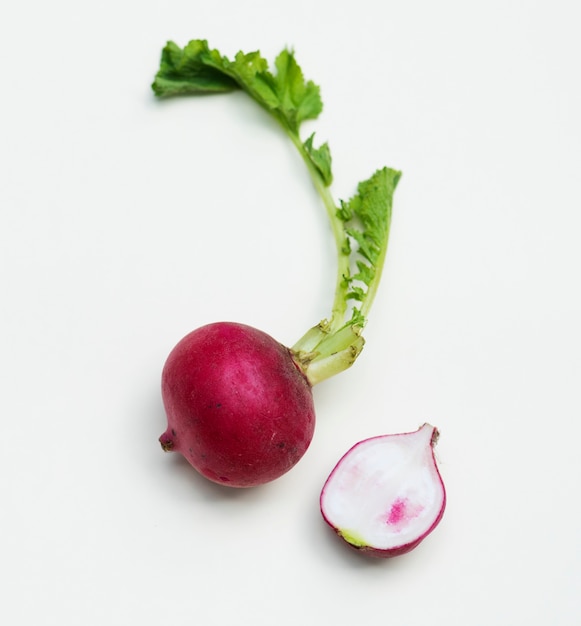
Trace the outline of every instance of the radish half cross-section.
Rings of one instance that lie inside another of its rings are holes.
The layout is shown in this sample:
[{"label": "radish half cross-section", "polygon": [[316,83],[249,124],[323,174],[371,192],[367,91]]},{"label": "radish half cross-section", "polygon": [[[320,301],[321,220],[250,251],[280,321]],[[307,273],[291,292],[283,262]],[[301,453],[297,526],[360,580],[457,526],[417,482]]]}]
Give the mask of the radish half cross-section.
[{"label": "radish half cross-section", "polygon": [[400,555],[416,547],[436,526],[442,517],[446,501],[445,489],[436,464],[433,448],[438,438],[438,430],[427,423],[414,432],[374,437],[358,443],[343,456],[330,475],[323,488],[320,499],[321,511],[325,520],[343,540],[353,547],[374,556],[389,557]]}]

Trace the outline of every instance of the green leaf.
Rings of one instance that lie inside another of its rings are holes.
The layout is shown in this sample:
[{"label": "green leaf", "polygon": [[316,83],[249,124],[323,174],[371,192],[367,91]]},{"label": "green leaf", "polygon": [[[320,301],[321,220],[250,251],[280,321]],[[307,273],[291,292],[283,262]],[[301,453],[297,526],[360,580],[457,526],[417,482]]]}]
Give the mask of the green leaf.
[{"label": "green leaf", "polygon": [[327,143],[322,144],[318,149],[313,147],[313,142],[315,133],[312,133],[308,139],[303,144],[306,152],[314,166],[315,166],[323,181],[326,186],[330,186],[333,179],[332,170],[331,172],[332,161],[329,147]]},{"label": "green leaf", "polygon": [[376,262],[379,250],[378,246],[373,241],[371,236],[357,229],[347,229],[348,235],[354,239],[358,245],[358,253],[372,264]]},{"label": "green leaf", "polygon": [[166,97],[184,94],[225,92],[240,88],[237,82],[225,72],[224,61],[216,51],[210,51],[206,40],[192,40],[183,50],[173,42],[168,42],[162,52],[159,70],[156,75],[152,87],[157,96]]},{"label": "green leaf", "polygon": [[346,221],[346,229],[348,234],[357,244],[357,252],[364,260],[357,260],[358,274],[354,278],[363,282],[369,286],[376,276],[375,270],[382,261],[387,245],[391,218],[393,194],[401,175],[400,171],[384,168],[375,172],[371,178],[358,184],[357,194],[346,203],[342,203],[340,217]]},{"label": "green leaf", "polygon": [[244,90],[263,107],[272,112],[276,111],[280,107],[280,102],[273,85],[274,81],[272,74],[268,70],[268,62],[257,52],[246,53],[238,52],[233,63],[228,63],[227,69],[236,80],[240,86]]},{"label": "green leaf", "polygon": [[352,217],[353,213],[347,202],[340,200],[340,207],[337,209],[336,214],[339,219],[344,222],[348,222]]},{"label": "green leaf", "polygon": [[357,280],[369,285],[375,276],[375,269],[361,261],[357,261],[356,264],[359,272],[352,276],[353,280]]},{"label": "green leaf", "polygon": [[[269,71],[268,63],[257,51],[248,53],[238,52],[232,62],[216,50],[210,49],[206,40],[192,40],[183,49],[169,41],[163,50],[159,70],[152,85],[154,92],[161,97],[200,93],[216,93],[242,89],[280,121],[288,131],[297,136],[302,122],[307,119],[316,119],[322,110],[322,104],[319,87],[311,81],[305,81],[302,71],[295,59],[293,51],[283,50],[275,61],[276,75]],[[322,153],[317,159],[322,162],[325,158]],[[318,150],[325,152],[324,146]]]},{"label": "green leaf", "polygon": [[400,171],[384,168],[375,172],[369,179],[359,183],[356,194],[347,202],[342,201],[336,217],[341,220],[349,241],[356,243],[354,251],[343,246],[343,253],[347,253],[351,264],[355,265],[358,270],[354,273],[344,274],[344,301],[354,300],[360,304],[353,308],[351,323],[363,325],[374,298],[381,275],[388,243],[391,218],[393,194],[401,175]]},{"label": "green leaf", "polygon": [[288,50],[283,50],[274,61],[277,72],[275,79],[275,87],[280,103],[280,110],[287,121],[291,130],[297,133],[301,123],[307,119],[316,119],[323,109],[319,88],[311,81],[305,82],[303,73],[296,61],[293,52]]},{"label": "green leaf", "polygon": [[353,308],[352,312],[352,316],[350,321],[349,324],[363,328],[366,322],[366,321],[365,317],[361,314],[360,310],[356,308]]},{"label": "green leaf", "polygon": [[346,298],[351,299],[359,301],[363,301],[365,298],[365,294],[364,290],[360,287],[356,286],[352,286],[350,291],[348,293]]}]

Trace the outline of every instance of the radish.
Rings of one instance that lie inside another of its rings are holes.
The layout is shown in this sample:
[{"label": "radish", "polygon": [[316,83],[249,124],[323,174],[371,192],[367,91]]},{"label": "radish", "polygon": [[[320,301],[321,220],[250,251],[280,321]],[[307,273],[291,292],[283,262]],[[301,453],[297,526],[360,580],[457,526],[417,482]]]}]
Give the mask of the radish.
[{"label": "radish", "polygon": [[164,450],[181,452],[195,469],[210,480],[235,487],[254,486],[277,478],[293,467],[304,454],[313,436],[315,417],[311,387],[306,378],[295,363],[289,350],[261,331],[241,324],[229,323],[215,323],[197,329],[181,340],[168,357],[162,376],[162,393],[168,418],[168,430],[159,438]]},{"label": "radish", "polygon": [[435,461],[433,449],[438,437],[438,430],[425,423],[420,429],[411,433],[374,437],[358,443],[345,454],[330,475],[323,488],[320,499],[321,511],[325,520],[347,544],[372,556],[391,557],[406,553],[415,547],[437,526],[444,512],[446,501],[446,492]]},{"label": "radish", "polygon": [[[359,184],[351,200],[336,203],[329,189],[333,181],[331,154],[327,143],[315,147],[314,132],[304,142],[299,135],[303,121],[316,119],[323,109],[318,85],[306,80],[291,51],[283,50],[276,59],[274,72],[259,52],[238,53],[232,61],[209,47],[205,40],[192,40],[182,49],[171,41],[165,46],[152,88],[158,97],[243,90],[279,123],[300,154],[328,214],[337,252],[337,275],[331,315],[307,331],[292,347],[286,347],[256,328],[225,321],[198,328],[181,340],[169,355],[162,374],[162,394],[169,425],[160,439],[163,450],[180,452],[198,472],[210,480],[231,487],[252,487],[274,480],[292,468],[308,450],[315,427],[312,386],[351,367],[365,345],[362,333],[379,284],[388,244],[393,195],[401,175],[400,171],[384,167]],[[369,533],[373,541],[357,546],[364,549],[377,543],[377,551],[395,553],[418,543],[408,534],[386,539],[365,516],[363,502],[373,489],[373,478],[364,481],[365,491],[351,493],[355,508],[361,508],[361,515],[349,516],[350,497],[335,486],[340,477],[351,475],[359,468],[377,472],[386,461],[389,465],[393,453],[367,464],[361,459],[376,448],[363,444],[357,447],[357,463],[351,464],[352,454],[346,456],[328,479],[321,501],[324,517],[346,539]],[[369,496],[371,508],[384,506],[384,499],[399,493],[397,486],[380,483],[381,493]],[[413,531],[430,532],[419,523],[409,524]],[[406,503],[406,519],[415,519]],[[429,489],[420,494],[431,498]],[[414,500],[414,512],[420,504]]]}]

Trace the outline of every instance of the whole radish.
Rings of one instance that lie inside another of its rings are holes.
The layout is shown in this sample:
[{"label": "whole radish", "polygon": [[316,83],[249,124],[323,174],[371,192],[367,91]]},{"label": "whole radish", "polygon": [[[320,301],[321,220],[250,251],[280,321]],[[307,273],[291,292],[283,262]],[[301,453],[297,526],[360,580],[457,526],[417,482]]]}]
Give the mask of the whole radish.
[{"label": "whole radish", "polygon": [[168,419],[168,429],[159,439],[165,451],[178,451],[207,479],[233,487],[250,487],[276,479],[292,468],[306,452],[314,433],[315,417],[311,387],[305,376],[293,359],[291,351],[263,332],[242,324],[223,322],[201,327],[184,337],[169,355],[162,374],[162,395]]}]

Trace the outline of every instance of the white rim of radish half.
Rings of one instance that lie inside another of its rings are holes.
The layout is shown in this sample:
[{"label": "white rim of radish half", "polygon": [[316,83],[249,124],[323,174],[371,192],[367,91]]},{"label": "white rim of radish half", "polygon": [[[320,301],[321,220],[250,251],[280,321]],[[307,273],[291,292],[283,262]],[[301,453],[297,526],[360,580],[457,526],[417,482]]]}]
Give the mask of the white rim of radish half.
[{"label": "white rim of radish half", "polygon": [[321,493],[320,504],[322,514],[326,522],[347,542],[357,548],[391,552],[413,547],[435,528],[443,514],[446,501],[445,489],[435,461],[433,449],[438,437],[438,430],[429,424],[425,424],[416,431],[408,433],[373,437],[355,444],[339,461],[327,480]]}]

